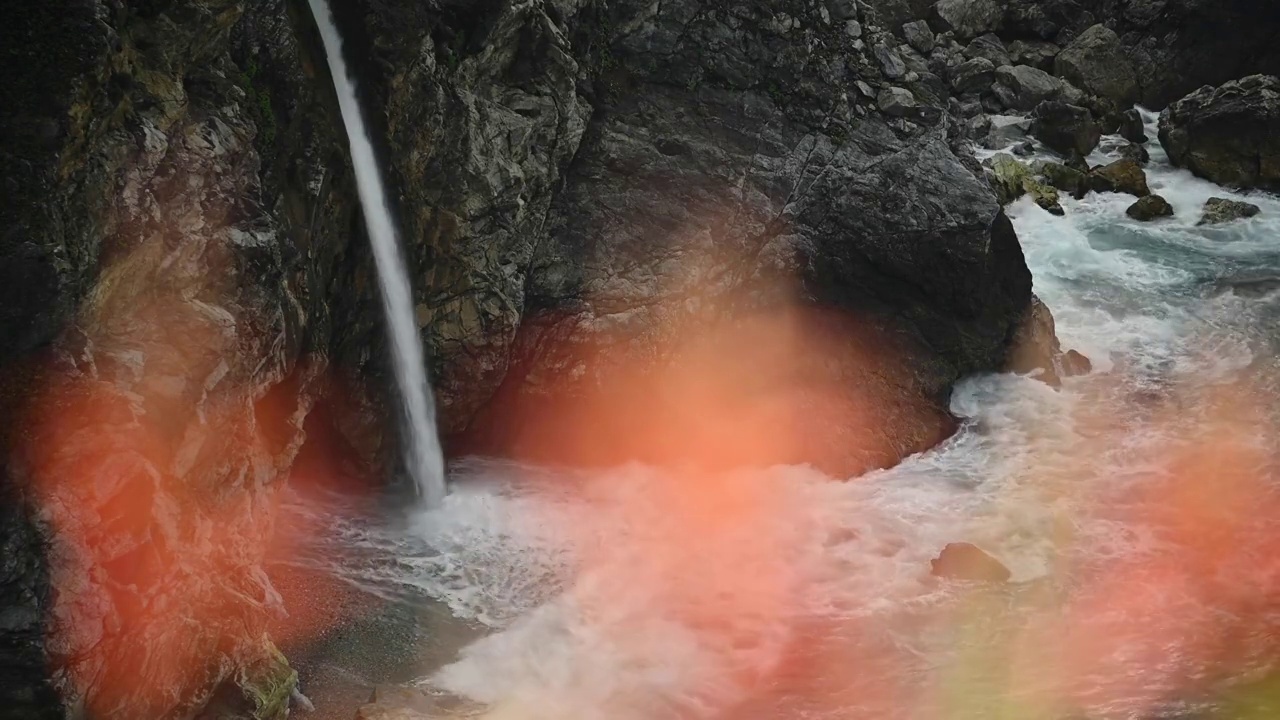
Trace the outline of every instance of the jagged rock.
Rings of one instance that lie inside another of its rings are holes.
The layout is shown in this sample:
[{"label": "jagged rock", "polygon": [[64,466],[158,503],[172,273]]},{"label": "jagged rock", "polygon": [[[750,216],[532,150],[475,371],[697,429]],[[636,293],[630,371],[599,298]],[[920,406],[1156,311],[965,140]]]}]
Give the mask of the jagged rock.
[{"label": "jagged rock", "polygon": [[1117,121],[1119,135],[1133,143],[1143,144],[1149,141],[1145,133],[1145,127],[1141,115],[1136,109],[1131,108],[1121,113]]},{"label": "jagged rock", "polygon": [[1151,194],[1147,184],[1145,173],[1140,164],[1131,159],[1125,158],[1092,170],[1089,174],[1089,183],[1092,190],[1099,192],[1116,192],[1127,193],[1140,198],[1145,197]]},{"label": "jagged rock", "polygon": [[1124,105],[1132,104],[1138,97],[1137,76],[1121,45],[1119,37],[1110,29],[1100,24],[1092,26],[1074,40],[1055,57],[1055,73],[1088,92]]},{"label": "jagged rock", "polygon": [[919,105],[910,91],[897,87],[890,87],[881,91],[877,97],[877,103],[881,111],[892,116],[900,117],[912,114],[918,109]]},{"label": "jagged rock", "polygon": [[1141,105],[1160,109],[1205,85],[1215,86],[1254,73],[1280,74],[1280,50],[1275,41],[1280,15],[1276,4],[1257,0],[1183,0],[1173,1],[1144,0],[1126,3],[1122,12],[1113,12],[1107,21],[1121,35],[1126,54],[1134,63],[1141,89]]},{"label": "jagged rock", "polygon": [[1061,216],[1065,214],[1064,208],[1062,208],[1057,190],[1051,186],[1036,181],[1033,177],[1029,176],[1023,179],[1023,187],[1037,205],[1051,214]]},{"label": "jagged rock", "polygon": [[1015,40],[1007,44],[1007,48],[1011,63],[1031,66],[1043,71],[1049,72],[1053,70],[1053,60],[1060,51],[1059,46],[1051,42],[1036,40]]},{"label": "jagged rock", "polygon": [[[956,99],[956,111],[958,116],[965,119],[973,119],[983,115],[983,109],[981,103],[977,99],[971,98],[964,100]],[[983,134],[990,128],[990,123],[988,119],[986,128]]]},{"label": "jagged rock", "polygon": [[976,38],[964,49],[964,56],[969,59],[977,57],[983,57],[991,61],[994,66],[998,67],[1010,64],[1010,59],[1003,43],[997,35],[987,34]]},{"label": "jagged rock", "polygon": [[1048,100],[1037,105],[1032,114],[1033,121],[1030,133],[1050,148],[1065,155],[1088,155],[1099,143],[1102,133],[1092,115],[1087,109],[1057,101]]},{"label": "jagged rock", "polygon": [[986,160],[983,164],[990,169],[989,179],[993,190],[1001,204],[1007,204],[1018,199],[1026,192],[1025,183],[1030,177],[1030,171],[1024,164],[1009,154],[1000,153]]},{"label": "jagged rock", "polygon": [[1088,357],[1076,350],[1072,349],[1064,353],[1061,364],[1064,376],[1071,377],[1089,374],[1093,369],[1092,363]]},{"label": "jagged rock", "polygon": [[1017,144],[1012,148],[1011,152],[1017,156],[1026,157],[1032,156],[1035,152],[1035,146],[1033,142],[1027,141]]},{"label": "jagged rock", "polygon": [[935,46],[935,36],[925,20],[917,20],[903,25],[902,30],[904,38],[910,46],[920,53],[927,55],[932,52]]},{"label": "jagged rock", "polygon": [[983,34],[998,31],[1001,27],[1004,9],[998,0],[939,0],[934,7],[935,16],[943,23],[946,28],[954,32],[956,37],[962,39],[973,38]]},{"label": "jagged rock", "polygon": [[956,92],[961,94],[985,91],[990,88],[995,76],[995,67],[991,61],[981,57],[976,57],[962,63],[952,71],[951,80],[951,86]]},{"label": "jagged rock", "polygon": [[1061,81],[1045,72],[1026,65],[998,67],[995,72],[995,84],[993,91],[1009,109],[1024,111],[1032,110],[1043,101],[1053,99],[1061,95],[1062,89]]},{"label": "jagged rock", "polygon": [[1048,161],[1040,161],[1033,166],[1033,171],[1045,179],[1047,183],[1059,190],[1066,192],[1079,199],[1084,197],[1089,191],[1087,174],[1062,164]]},{"label": "jagged rock", "polygon": [[1201,218],[1197,224],[1198,226],[1221,224],[1258,215],[1261,211],[1258,206],[1250,203],[1217,197],[1213,197],[1208,199],[1204,205]]},{"label": "jagged rock", "polygon": [[875,55],[880,64],[881,69],[885,77],[891,80],[900,80],[906,76],[908,70],[900,55],[892,48],[882,45],[877,45],[874,49]]},{"label": "jagged rock", "polygon": [[1218,88],[1202,88],[1170,105],[1160,116],[1159,137],[1172,162],[1216,183],[1229,186],[1280,191],[1280,78],[1256,75],[1227,83]]},{"label": "jagged rock", "polygon": [[1173,216],[1174,211],[1171,205],[1162,197],[1156,194],[1152,194],[1140,198],[1126,209],[1126,214],[1130,217],[1140,221],[1149,221],[1157,218]]},{"label": "jagged rock", "polygon": [[944,547],[938,558],[931,560],[931,575],[947,579],[992,582],[1007,582],[1011,577],[1011,572],[1001,562],[971,543],[950,543]]},{"label": "jagged rock", "polygon": [[[898,52],[908,70],[908,74],[913,73],[920,76],[931,75],[931,67],[927,59],[914,49],[907,44],[899,45]],[[940,102],[946,99],[945,94],[939,100]],[[943,87],[945,92],[945,84]]]}]

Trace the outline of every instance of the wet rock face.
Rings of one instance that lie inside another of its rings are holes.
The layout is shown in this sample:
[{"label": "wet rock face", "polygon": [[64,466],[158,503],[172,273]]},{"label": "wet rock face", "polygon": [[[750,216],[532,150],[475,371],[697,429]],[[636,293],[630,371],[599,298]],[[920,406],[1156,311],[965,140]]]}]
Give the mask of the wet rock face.
[{"label": "wet rock face", "polygon": [[42,112],[55,119],[38,146],[7,132],[1,150],[46,198],[36,205],[25,190],[5,197],[6,243],[0,250],[53,266],[56,277],[32,271],[16,281],[33,297],[56,296],[57,313],[6,302],[3,347],[21,351],[33,343],[49,343],[42,352],[2,365],[0,403],[5,452],[0,489],[16,498],[0,521],[0,543],[7,551],[0,586],[5,603],[3,698],[16,717],[58,716],[75,706],[97,718],[190,717],[211,697],[239,697],[256,718],[282,718],[293,673],[265,636],[266,622],[279,606],[263,568],[276,494],[299,446],[318,363],[302,363],[309,331],[334,252],[310,242],[338,224],[316,201],[330,186],[311,172],[345,155],[331,140],[324,108],[310,105],[306,86],[275,84],[270,53],[240,54],[254,46],[277,48],[292,68],[301,68],[283,2],[260,2],[254,23],[244,23],[241,2],[177,1],[141,7],[85,3],[84,11],[22,17],[5,50],[57,60],[38,69],[40,84],[8,83],[5,122],[31,128]]},{"label": "wet rock face", "polygon": [[1132,104],[1138,97],[1138,82],[1133,66],[1124,52],[1119,38],[1114,31],[1102,25],[1094,25],[1085,31],[1057,54],[1054,61],[1056,73],[1079,88],[1124,106]]},{"label": "wet rock face", "polygon": [[[690,2],[423,4],[359,0],[340,6],[396,189],[445,431],[472,449],[520,452],[523,429],[574,430],[565,402],[618,399],[607,393],[698,359],[700,350],[680,347],[680,328],[714,329],[732,338],[781,307],[788,332],[834,340],[807,356],[764,341],[721,370],[737,387],[755,387],[773,420],[820,419],[785,460],[817,462],[838,475],[892,463],[953,431],[945,399],[957,377],[1000,367],[1030,299],[1030,278],[1011,224],[943,121],[947,84],[886,28],[890,3],[723,3],[712,11]],[[281,0],[175,0],[131,6],[84,1],[59,14],[32,8],[9,46],[36,58],[31,80],[4,86],[5,292],[0,312],[0,347],[14,355],[46,344],[39,377],[14,405],[30,431],[5,459],[5,483],[19,498],[0,527],[0,548],[13,549],[0,588],[19,610],[2,630],[24,669],[47,665],[57,683],[42,685],[43,669],[7,675],[0,689],[28,718],[80,702],[100,718],[189,717],[209,702],[224,713],[278,718],[295,676],[263,633],[279,601],[261,569],[277,491],[303,440],[302,424],[321,388],[320,372],[377,386],[383,355],[373,268],[365,246],[329,79],[310,24]],[[390,453],[374,390],[337,419],[338,431],[372,464]],[[990,85],[991,62],[978,57],[973,86]],[[762,374],[760,362],[804,357]],[[649,407],[656,418],[686,401]]]},{"label": "wet rock face", "polygon": [[1256,75],[1227,83],[1217,88],[1202,88],[1172,104],[1160,116],[1159,137],[1172,162],[1216,183],[1235,187],[1280,190],[1280,80],[1273,76]]},{"label": "wet rock face", "polygon": [[[579,8],[494,7],[482,26],[452,39],[422,33],[430,19],[398,6],[368,2],[367,31],[376,39],[373,66],[387,69],[376,90],[388,109],[394,171],[407,199],[406,233],[420,274],[423,332],[432,352],[442,415],[458,446],[501,451],[519,425],[531,425],[516,408],[553,407],[553,397],[592,395],[614,383],[600,347],[627,348],[628,362],[657,370],[668,362],[671,329],[699,316],[723,320],[726,306],[768,307],[781,277],[793,286],[783,294],[862,317],[877,327],[886,313],[903,318],[890,326],[920,364],[915,378],[900,380],[913,407],[930,405],[962,368],[996,361],[1028,293],[1017,241],[993,243],[997,204],[937,134],[947,89],[936,76],[907,69],[914,50],[880,28],[890,27],[874,5],[862,12],[751,2],[704,12],[685,2],[650,4],[625,1]],[[1005,277],[1000,283],[946,282],[927,292],[875,278],[911,278],[927,265],[931,275]],[[883,205],[886,183],[919,200],[923,211],[909,218]],[[855,17],[867,34],[851,36],[846,23]],[[696,294],[710,298],[702,309],[687,300]],[[934,436],[913,427],[905,437]]]}]

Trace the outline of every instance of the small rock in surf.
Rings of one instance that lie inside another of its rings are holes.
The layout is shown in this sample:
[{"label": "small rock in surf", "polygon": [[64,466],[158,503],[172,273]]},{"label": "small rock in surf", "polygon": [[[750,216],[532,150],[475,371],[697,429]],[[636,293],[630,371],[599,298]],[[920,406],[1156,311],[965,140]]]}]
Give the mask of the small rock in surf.
[{"label": "small rock in surf", "polygon": [[931,560],[932,576],[950,579],[996,582],[1007,582],[1012,574],[1001,562],[971,543],[962,542],[946,544],[938,558]]}]

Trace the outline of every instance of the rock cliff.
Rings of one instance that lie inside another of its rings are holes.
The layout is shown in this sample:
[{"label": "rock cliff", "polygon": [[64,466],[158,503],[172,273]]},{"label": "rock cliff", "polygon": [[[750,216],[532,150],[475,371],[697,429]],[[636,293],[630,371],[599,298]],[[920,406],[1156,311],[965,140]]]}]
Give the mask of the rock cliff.
[{"label": "rock cliff", "polygon": [[[563,0],[415,3],[345,0],[335,4],[396,195],[444,426],[453,448],[586,462],[694,451],[723,442],[669,380],[707,363],[706,346],[729,337],[733,355],[711,354],[715,373],[693,374],[698,393],[750,387],[760,431],[794,432],[794,441],[752,460],[814,462],[845,476],[930,446],[952,429],[946,399],[956,378],[1005,366],[1010,344],[1033,318],[1029,276],[1015,234],[963,142],[998,81],[1024,106],[1064,91],[1038,53],[1084,30],[1069,4],[872,2]],[[224,716],[281,718],[294,676],[264,633],[278,603],[261,566],[278,493],[303,440],[306,415],[323,403],[342,437],[371,465],[392,457],[381,399],[386,384],[376,287],[326,69],[304,4],[285,0],[64,0],[6,9],[0,46],[14,71],[0,89],[4,189],[0,318],[0,408],[6,450],[0,576],[5,622],[0,624],[0,717],[61,716],[80,706],[100,717],[191,717],[212,702]],[[1014,47],[984,33],[1009,31],[1042,43],[1005,62]],[[594,409],[621,405],[636,412],[601,416]]]}]

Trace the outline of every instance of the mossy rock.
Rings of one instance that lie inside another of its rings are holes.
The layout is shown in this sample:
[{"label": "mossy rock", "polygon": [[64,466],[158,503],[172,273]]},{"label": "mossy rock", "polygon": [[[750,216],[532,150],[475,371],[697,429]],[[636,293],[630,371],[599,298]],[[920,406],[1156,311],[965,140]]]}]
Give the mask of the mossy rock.
[{"label": "mossy rock", "polygon": [[999,153],[983,163],[990,169],[989,182],[999,201],[1002,205],[1010,203],[1018,199],[1026,192],[1025,183],[1031,179],[1031,174],[1026,165],[1007,153]]},{"label": "mossy rock", "polygon": [[1037,205],[1051,214],[1059,216],[1065,215],[1065,211],[1061,205],[1058,190],[1029,176],[1023,180],[1023,187],[1026,193],[1030,195]]},{"label": "mossy rock", "polygon": [[267,640],[266,654],[263,659],[240,672],[237,682],[245,698],[253,707],[248,717],[254,720],[281,720],[288,716],[290,698],[298,682],[298,675],[291,667],[282,652]]},{"label": "mossy rock", "polygon": [[209,703],[197,717],[201,720],[285,720],[289,715],[290,699],[298,683],[298,675],[290,666],[285,656],[270,640],[264,637],[258,658],[241,666],[234,675],[220,686]]},{"label": "mossy rock", "polygon": [[1048,185],[1060,191],[1065,192],[1078,199],[1084,198],[1088,191],[1088,178],[1086,174],[1060,163],[1044,161],[1036,164],[1033,169]]}]

